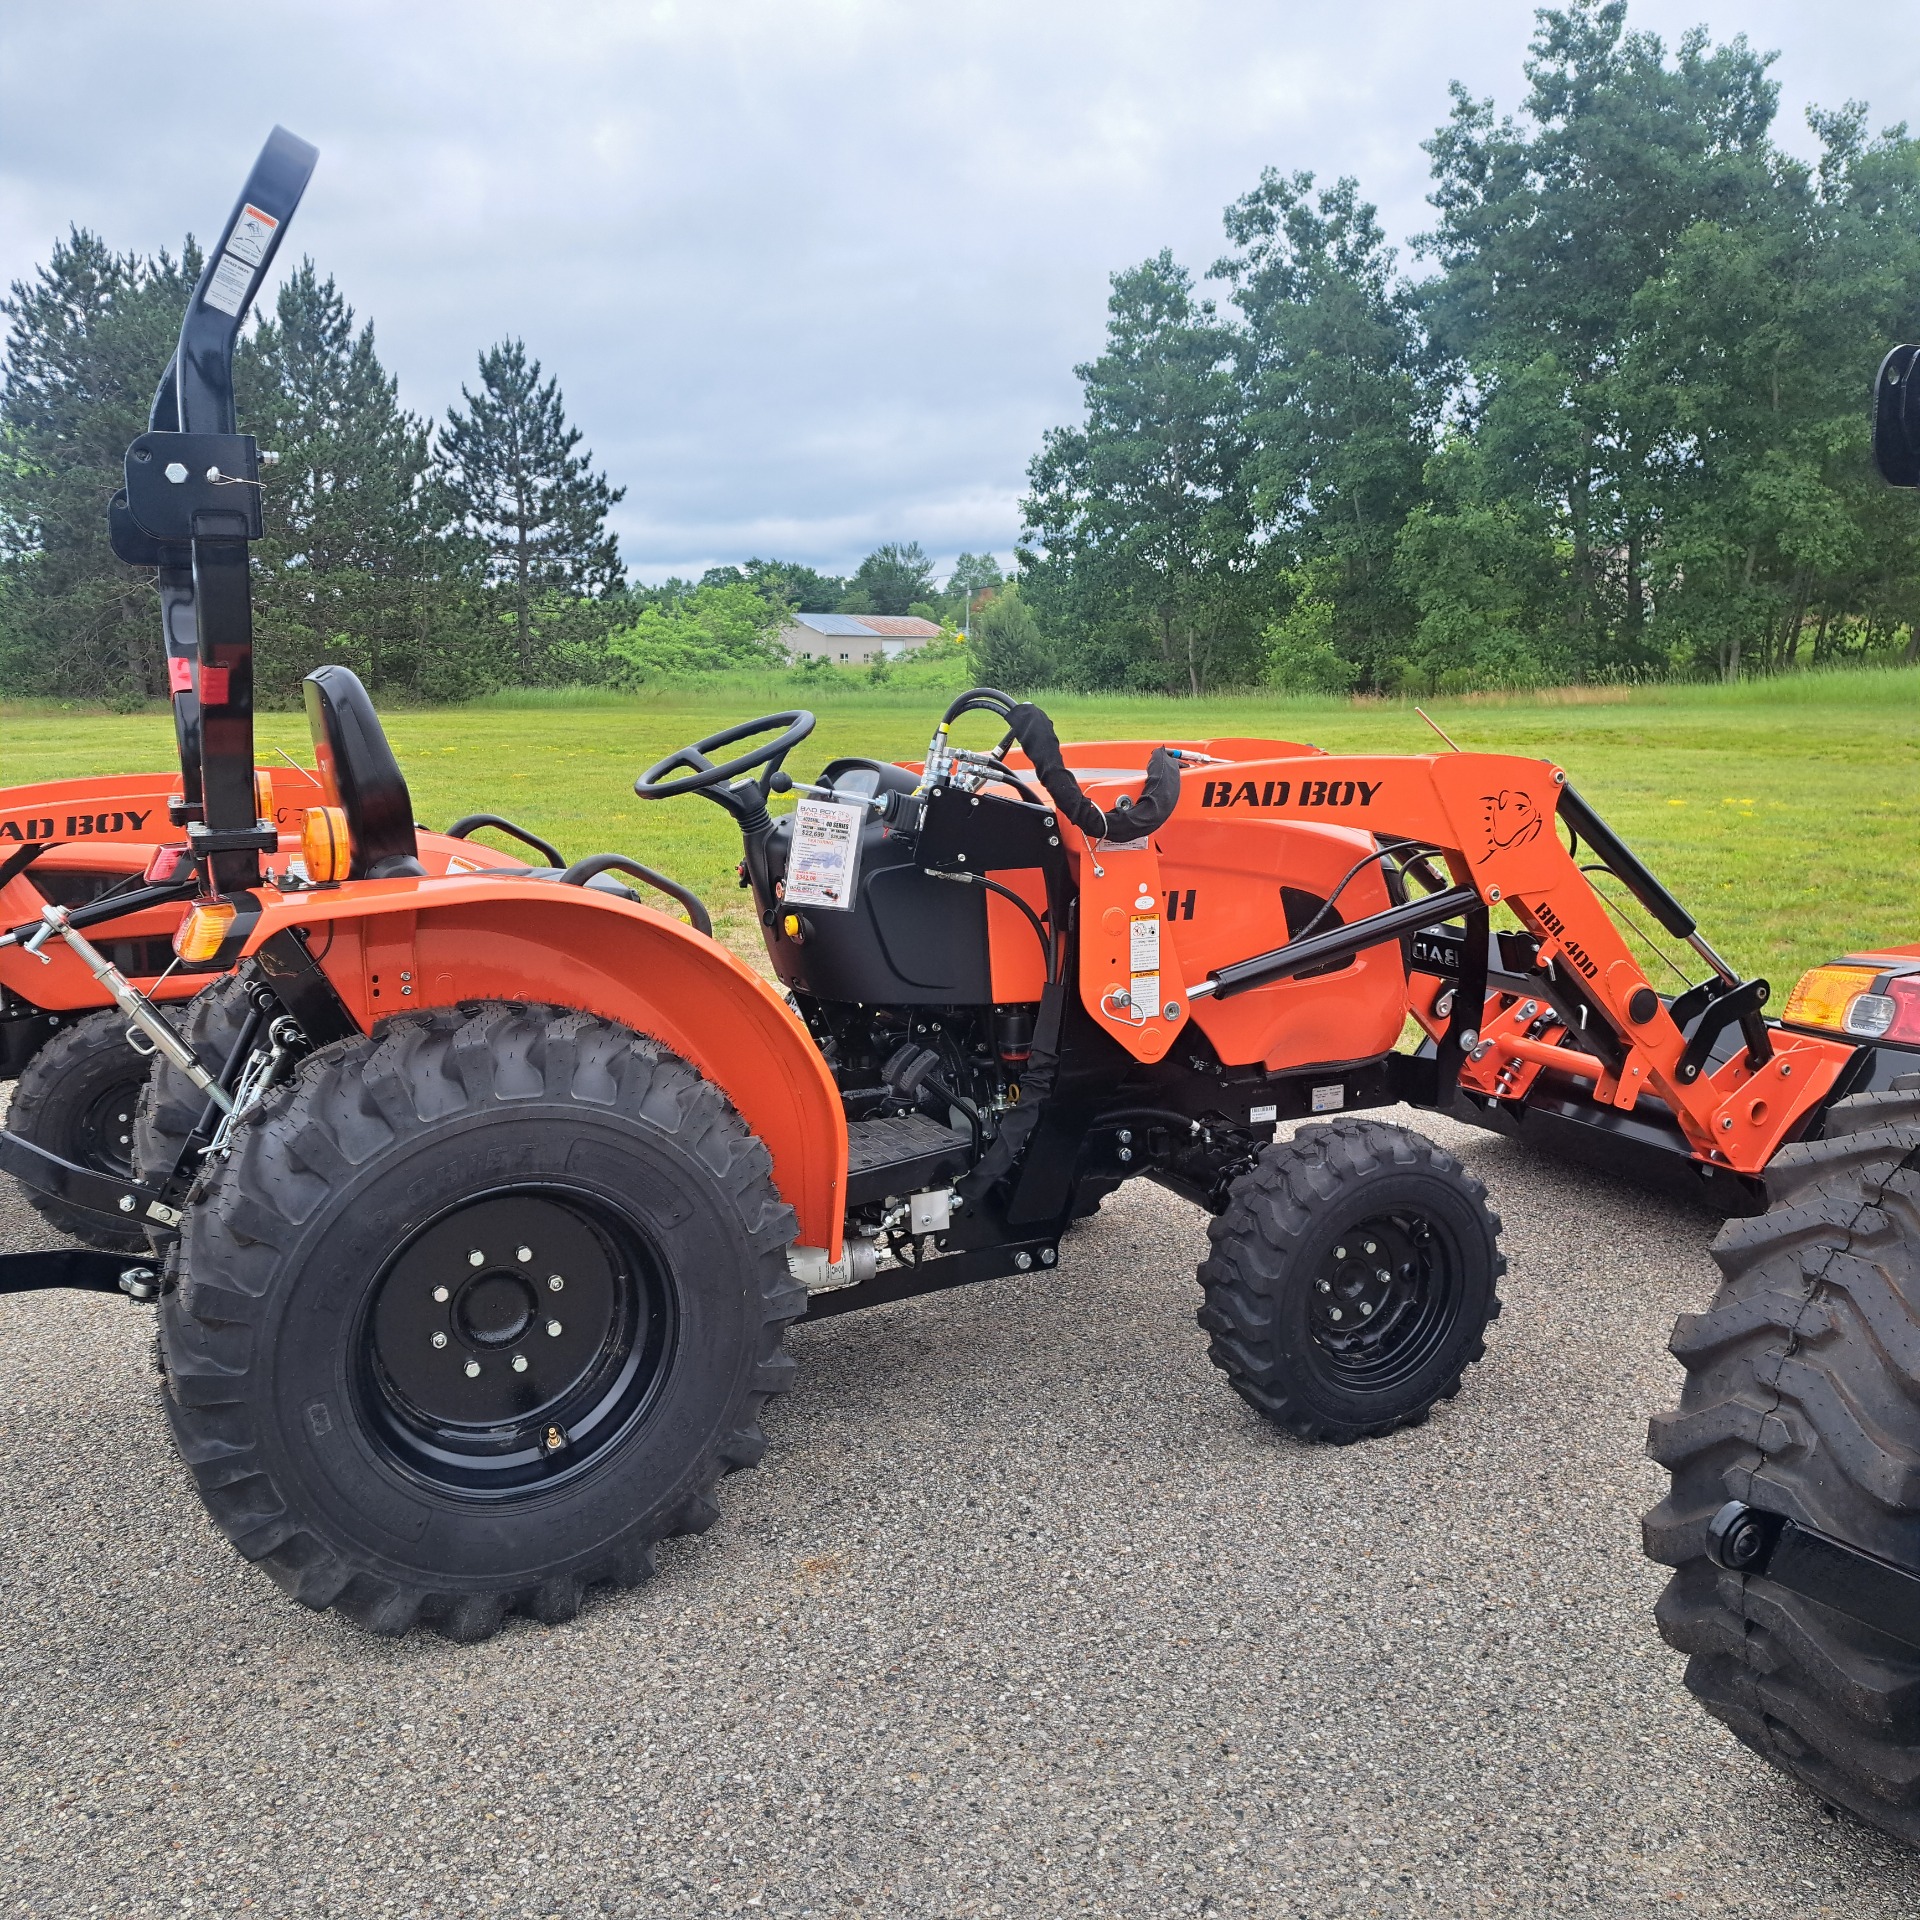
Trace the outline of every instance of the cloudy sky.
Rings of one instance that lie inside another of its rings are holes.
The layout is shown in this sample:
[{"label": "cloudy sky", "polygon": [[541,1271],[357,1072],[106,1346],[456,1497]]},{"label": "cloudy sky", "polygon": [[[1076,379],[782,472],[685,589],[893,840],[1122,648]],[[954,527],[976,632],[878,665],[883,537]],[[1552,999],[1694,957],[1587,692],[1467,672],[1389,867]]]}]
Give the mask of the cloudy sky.
[{"label": "cloudy sky", "polygon": [[[486,343],[514,333],[556,374],[597,458],[628,491],[616,519],[628,563],[647,580],[761,553],[843,571],[880,540],[917,538],[944,564],[960,549],[1011,550],[1024,468],[1045,428],[1075,415],[1074,364],[1099,348],[1108,274],[1164,246],[1201,271],[1219,253],[1219,212],[1268,166],[1358,175],[1396,239],[1426,223],[1423,140],[1445,115],[1450,78],[1512,106],[1533,12],[1522,0],[1165,0],[567,0],[182,6],[174,0],[16,0],[0,11],[0,282],[28,274],[70,222],[93,227],[119,248],[151,249],[216,227],[273,121],[317,143],[323,157],[281,260],[309,252],[376,328],[408,405],[442,412]],[[1920,117],[1920,38],[1895,0],[1635,0],[1632,23],[1672,38],[1694,22],[1781,51],[1783,137],[1804,148],[1804,107],[1865,97],[1878,124]]]}]

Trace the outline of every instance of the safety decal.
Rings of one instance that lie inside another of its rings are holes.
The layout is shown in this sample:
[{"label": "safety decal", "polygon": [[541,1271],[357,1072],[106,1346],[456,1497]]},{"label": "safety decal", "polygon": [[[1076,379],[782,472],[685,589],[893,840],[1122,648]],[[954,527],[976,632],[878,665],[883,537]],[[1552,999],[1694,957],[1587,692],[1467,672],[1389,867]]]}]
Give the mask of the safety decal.
[{"label": "safety decal", "polygon": [[231,253],[224,253],[218,263],[204,297],[206,305],[231,316],[238,316],[244,308],[255,269]]},{"label": "safety decal", "polygon": [[1129,948],[1129,988],[1134,1017],[1139,1020],[1150,1018],[1158,1011],[1160,1000],[1160,949],[1161,923],[1149,897],[1143,894],[1130,919]]},{"label": "safety decal", "polygon": [[259,267],[279,225],[273,217],[249,203],[244,205],[226,242],[226,250],[250,267]]}]

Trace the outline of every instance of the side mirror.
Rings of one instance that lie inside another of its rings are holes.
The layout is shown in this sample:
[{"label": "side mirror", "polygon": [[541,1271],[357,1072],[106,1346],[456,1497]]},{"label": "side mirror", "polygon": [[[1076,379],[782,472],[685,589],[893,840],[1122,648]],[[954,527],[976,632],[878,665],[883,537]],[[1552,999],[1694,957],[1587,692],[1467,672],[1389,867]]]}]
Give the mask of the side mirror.
[{"label": "side mirror", "polygon": [[1920,345],[1897,345],[1882,361],[1876,382],[1874,408],[1873,449],[1875,463],[1883,479],[1896,487],[1920,487],[1920,400],[1913,395],[1916,384],[1920,384]]}]

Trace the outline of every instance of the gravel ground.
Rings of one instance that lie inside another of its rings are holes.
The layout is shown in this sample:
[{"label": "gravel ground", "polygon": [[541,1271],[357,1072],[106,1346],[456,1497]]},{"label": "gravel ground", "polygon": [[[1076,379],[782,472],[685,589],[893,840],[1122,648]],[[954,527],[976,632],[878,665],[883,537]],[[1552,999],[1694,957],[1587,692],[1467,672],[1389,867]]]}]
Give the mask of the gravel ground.
[{"label": "gravel ground", "polygon": [[[772,1411],[767,1462],[727,1483],[721,1524],[669,1553],[650,1587],[598,1600],[564,1629],[517,1622],[487,1646],[380,1642],[296,1608],[212,1535],[165,1435],[142,1309],[60,1294],[8,1300],[0,1567],[0,1911],[9,1914],[1119,1916],[1824,1914],[1879,1920],[1920,1913],[1920,1864],[1774,1775],[1691,1705],[1649,1618],[1660,1576],[1637,1553],[1637,1517],[1661,1486],[1641,1452],[1646,1416],[1676,1395],[1666,1331],[1711,1291],[1710,1221],[1426,1118],[1492,1188],[1513,1266],[1490,1357],[1425,1429],[1345,1450],[1309,1449],[1266,1429],[1211,1370],[1193,1319],[1202,1216],[1148,1187],[1121,1194],[1071,1238],[1060,1270],[794,1330],[801,1388]],[[0,1246],[45,1243],[11,1189],[0,1200]]]}]

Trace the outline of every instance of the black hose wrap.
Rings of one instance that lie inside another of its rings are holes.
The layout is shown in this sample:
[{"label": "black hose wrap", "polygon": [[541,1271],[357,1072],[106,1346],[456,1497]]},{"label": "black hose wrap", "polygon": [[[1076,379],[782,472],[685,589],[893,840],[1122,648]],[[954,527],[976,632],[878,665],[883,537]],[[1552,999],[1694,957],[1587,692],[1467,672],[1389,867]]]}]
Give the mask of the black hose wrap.
[{"label": "black hose wrap", "polygon": [[1178,804],[1181,783],[1178,764],[1164,748],[1155,748],[1149,759],[1141,795],[1129,805],[1115,810],[1124,818],[1111,817],[1086,797],[1064,760],[1054,725],[1044,711],[1029,703],[1019,703],[1008,709],[1008,725],[1033,765],[1038,778],[1063,815],[1091,839],[1144,840],[1165,825]]}]

